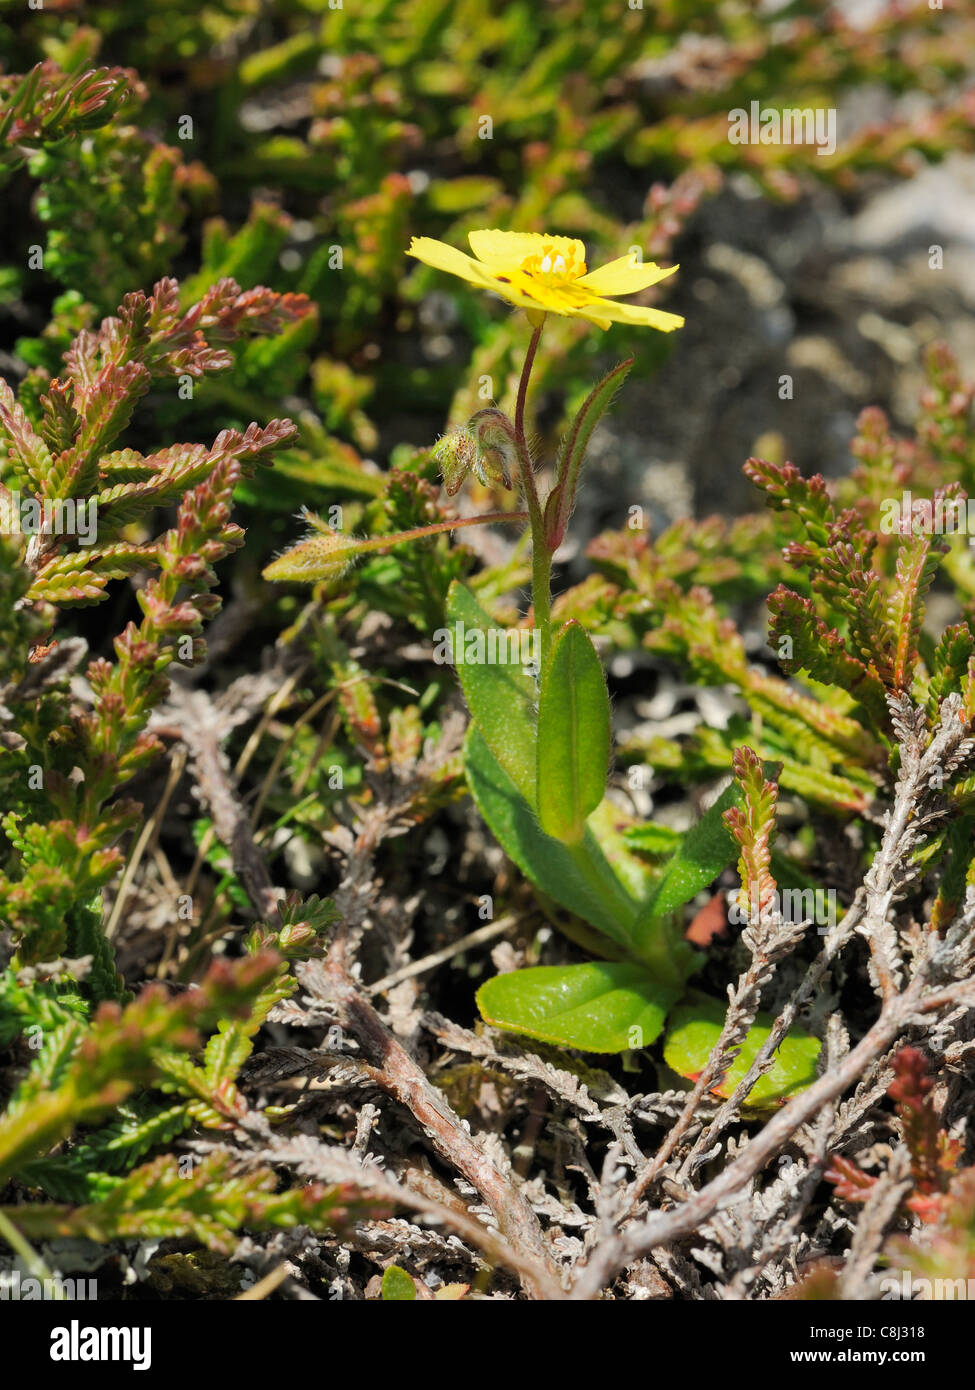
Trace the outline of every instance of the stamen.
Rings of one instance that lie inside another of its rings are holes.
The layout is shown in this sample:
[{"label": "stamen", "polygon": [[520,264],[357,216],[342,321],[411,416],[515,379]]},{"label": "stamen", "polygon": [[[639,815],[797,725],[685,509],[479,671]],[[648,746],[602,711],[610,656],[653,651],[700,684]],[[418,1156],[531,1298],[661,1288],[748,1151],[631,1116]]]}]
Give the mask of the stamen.
[{"label": "stamen", "polygon": [[554,245],[543,248],[542,253],[526,258],[519,267],[526,275],[547,281],[554,289],[559,284],[574,280],[587,272],[584,260],[578,260],[574,254],[558,252]]}]

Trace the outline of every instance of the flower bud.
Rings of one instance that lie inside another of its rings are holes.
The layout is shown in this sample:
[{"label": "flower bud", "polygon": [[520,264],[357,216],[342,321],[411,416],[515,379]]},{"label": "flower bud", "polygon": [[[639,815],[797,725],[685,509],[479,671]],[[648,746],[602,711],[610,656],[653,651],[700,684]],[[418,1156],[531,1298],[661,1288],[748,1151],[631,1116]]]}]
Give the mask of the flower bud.
[{"label": "flower bud", "polygon": [[440,466],[448,496],[454,496],[469,473],[473,472],[483,486],[500,485],[511,490],[511,466],[516,457],[514,426],[504,413],[494,408],[488,408],[476,413],[465,426],[444,436],[434,448],[433,457]]},{"label": "flower bud", "polygon": [[304,511],[304,518],[314,529],[306,538],[272,561],[263,571],[263,578],[274,581],[299,581],[310,582],[338,579],[346,572],[362,551],[369,548],[368,543],[333,530],[312,512]]},{"label": "flower bud", "polygon": [[442,437],[434,448],[432,456],[439,466],[444,480],[445,489],[449,497],[455,495],[474,465],[478,446],[465,428],[450,433]]},{"label": "flower bud", "polygon": [[506,489],[511,490],[511,466],[517,457],[514,426],[505,414],[495,408],[488,408],[474,414],[468,426],[474,429],[478,447],[478,460],[474,465],[481,482],[501,482]]}]

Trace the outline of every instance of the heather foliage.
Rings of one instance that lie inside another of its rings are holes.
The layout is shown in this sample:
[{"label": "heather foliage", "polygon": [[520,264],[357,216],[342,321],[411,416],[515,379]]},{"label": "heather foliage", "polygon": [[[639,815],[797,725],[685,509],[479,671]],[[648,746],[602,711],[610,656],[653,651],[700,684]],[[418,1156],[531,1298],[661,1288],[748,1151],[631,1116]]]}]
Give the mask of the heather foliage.
[{"label": "heather foliage", "polygon": [[[877,1297],[886,1260],[921,1277],[968,1277],[972,1198],[963,1119],[975,945],[975,576],[967,526],[975,485],[974,385],[946,345],[928,346],[911,430],[873,406],[857,420],[845,472],[809,476],[771,447],[744,463],[754,510],[654,526],[621,496],[622,524],[576,539],[599,489],[601,433],[665,364],[695,311],[679,270],[704,259],[696,219],[732,185],[779,211],[823,185],[838,200],[974,147],[975,113],[964,79],[975,23],[962,7],[891,6],[859,28],[820,0],[771,10],[683,0],[644,11],[612,0],[199,3],[0,6],[0,227],[0,1003],[0,1239],[19,1260],[69,1259],[73,1241],[124,1258],[157,1293],[225,1298],[288,1258],[289,1286],[336,1298],[701,1296],[701,1270],[724,1297]],[[729,141],[731,109],[827,106],[869,83],[892,98],[921,94],[923,120],[899,105],[834,144]],[[715,717],[632,718],[631,679],[678,683]],[[534,1134],[530,1179],[510,1152]],[[840,1262],[802,1272],[801,1260],[826,1248]]]}]

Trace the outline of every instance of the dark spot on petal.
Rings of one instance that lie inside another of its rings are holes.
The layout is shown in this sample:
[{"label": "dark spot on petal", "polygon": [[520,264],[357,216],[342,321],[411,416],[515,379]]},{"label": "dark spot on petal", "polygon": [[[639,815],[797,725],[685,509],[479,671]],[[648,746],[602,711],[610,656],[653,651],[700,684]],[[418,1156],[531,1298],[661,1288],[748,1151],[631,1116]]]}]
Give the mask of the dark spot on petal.
[{"label": "dark spot on petal", "polygon": [[497,278],[499,282],[508,284],[512,283],[509,277],[499,275],[495,278]]}]

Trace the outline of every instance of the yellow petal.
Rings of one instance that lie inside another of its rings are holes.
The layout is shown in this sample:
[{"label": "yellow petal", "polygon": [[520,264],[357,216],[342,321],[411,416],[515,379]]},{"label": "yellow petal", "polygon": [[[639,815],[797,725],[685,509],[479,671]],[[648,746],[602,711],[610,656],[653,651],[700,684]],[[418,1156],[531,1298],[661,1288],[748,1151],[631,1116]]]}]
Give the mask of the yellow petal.
[{"label": "yellow petal", "polygon": [[663,269],[652,262],[643,263],[635,262],[632,255],[626,255],[595,269],[575,282],[599,295],[625,295],[632,294],[649,287],[675,272],[678,266]]},{"label": "yellow petal", "polygon": [[527,258],[543,254],[546,249],[553,249],[567,258],[572,254],[580,265],[585,263],[585,248],[582,242],[563,236],[495,230],[471,231],[468,239],[475,256],[487,265],[495,269],[518,268]]},{"label": "yellow petal", "polygon": [[574,316],[582,318],[592,323],[604,331],[609,328],[611,320],[601,312],[601,301],[595,300],[592,306],[585,307],[577,310]]},{"label": "yellow petal", "polygon": [[653,308],[627,304],[601,298],[595,302],[591,309],[587,308],[584,312],[584,316],[591,318],[593,322],[599,321],[592,316],[597,313],[610,321],[642,326],[649,326],[663,332],[669,332],[683,326],[686,320],[681,316]]},{"label": "yellow petal", "polygon": [[481,264],[456,248],[432,238],[422,237],[412,239],[408,254],[428,265],[459,277],[479,286],[500,292],[494,279]]},{"label": "yellow petal", "polygon": [[489,268],[485,266],[483,271],[488,277],[489,286],[497,294],[518,307],[545,312],[551,311],[564,313],[566,309],[556,307],[544,285],[518,270]]},{"label": "yellow petal", "polygon": [[429,238],[413,238],[408,253],[427,264],[491,291],[515,305],[526,309],[533,308],[543,312],[551,307],[535,298],[533,280],[514,269],[506,274],[489,268],[448,244]]}]

